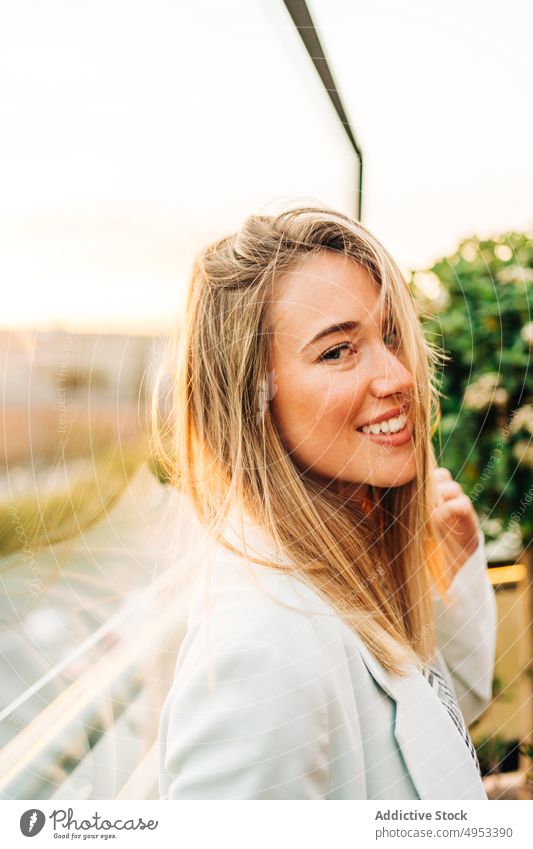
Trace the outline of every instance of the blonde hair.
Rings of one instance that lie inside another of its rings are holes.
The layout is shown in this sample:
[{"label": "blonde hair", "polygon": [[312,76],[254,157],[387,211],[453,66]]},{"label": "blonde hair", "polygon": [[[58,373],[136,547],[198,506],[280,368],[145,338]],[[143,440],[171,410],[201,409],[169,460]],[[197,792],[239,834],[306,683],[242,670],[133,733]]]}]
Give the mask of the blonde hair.
[{"label": "blonde hair", "polygon": [[[288,559],[288,563],[256,561],[304,576],[353,630],[386,669],[401,674],[408,662],[427,662],[435,650],[430,580],[442,591],[447,583],[429,523],[429,474],[435,463],[431,441],[431,419],[439,405],[435,379],[441,353],[425,339],[411,294],[396,263],[375,237],[354,219],[328,208],[300,207],[274,215],[251,215],[238,231],[214,241],[195,258],[189,283],[184,325],[179,339],[171,408],[166,421],[161,424],[156,390],[154,397],[153,437],[159,460],[171,482],[190,497],[199,521],[224,545],[221,532],[228,513],[236,504],[249,513]],[[403,485],[392,489],[371,488],[376,503],[370,512],[299,470],[284,447],[268,402],[272,296],[275,284],[307,256],[328,250],[348,256],[368,271],[378,286],[390,319],[399,334],[414,381],[413,396],[417,477]]]}]

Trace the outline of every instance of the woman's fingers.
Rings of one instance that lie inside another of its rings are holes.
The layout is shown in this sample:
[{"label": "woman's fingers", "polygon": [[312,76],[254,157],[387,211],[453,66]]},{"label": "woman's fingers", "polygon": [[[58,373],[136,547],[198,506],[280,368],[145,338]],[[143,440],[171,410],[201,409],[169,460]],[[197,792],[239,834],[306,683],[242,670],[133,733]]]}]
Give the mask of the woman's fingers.
[{"label": "woman's fingers", "polygon": [[445,467],[437,467],[430,473],[433,475],[434,479],[438,481],[453,480],[453,478],[449,470]]},{"label": "woman's fingers", "polygon": [[456,497],[461,495],[463,491],[461,486],[453,479],[450,472],[446,468],[440,467],[432,471],[431,483],[433,508],[437,508],[442,500]]},{"label": "woman's fingers", "polygon": [[449,499],[459,497],[464,494],[463,489],[461,485],[455,481],[445,481],[437,485],[438,487],[439,493],[443,499]]},{"label": "woman's fingers", "polygon": [[432,501],[431,520],[438,536],[445,547],[448,562],[452,576],[477,546],[477,534],[479,526],[479,521],[471,499],[465,494],[461,485],[454,480],[449,470],[443,467],[434,468],[431,476],[432,484]]},{"label": "woman's fingers", "polygon": [[471,500],[468,496],[462,494],[457,497],[453,496],[444,500],[438,508],[439,518],[443,520],[451,520],[455,517],[463,517],[468,515],[473,508]]}]

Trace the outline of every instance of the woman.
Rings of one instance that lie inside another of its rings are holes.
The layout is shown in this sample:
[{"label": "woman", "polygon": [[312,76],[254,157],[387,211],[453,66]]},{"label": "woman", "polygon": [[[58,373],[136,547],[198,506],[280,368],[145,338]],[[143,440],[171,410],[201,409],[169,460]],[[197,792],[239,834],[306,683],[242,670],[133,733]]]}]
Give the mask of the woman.
[{"label": "woman", "polygon": [[194,566],[187,631],[178,655],[175,679],[162,712],[159,737],[161,798],[175,799],[486,799],[466,725],[478,716],[490,699],[495,642],[495,601],[485,574],[484,540],[473,506],[446,469],[436,467],[431,445],[431,417],[438,400],[433,378],[440,354],[424,338],[410,293],[397,266],[381,244],[359,223],[330,209],[300,208],[274,216],[250,216],[239,231],[210,245],[197,257],[191,278],[175,390],[174,435],[168,469],[176,486],[186,493],[212,544]]}]

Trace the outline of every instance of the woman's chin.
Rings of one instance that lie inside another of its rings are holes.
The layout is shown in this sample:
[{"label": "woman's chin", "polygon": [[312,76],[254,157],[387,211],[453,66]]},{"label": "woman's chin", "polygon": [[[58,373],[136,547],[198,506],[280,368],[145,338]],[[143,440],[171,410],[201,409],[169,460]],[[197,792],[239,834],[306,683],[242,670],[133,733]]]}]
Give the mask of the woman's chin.
[{"label": "woman's chin", "polygon": [[402,486],[414,480],[416,476],[416,469],[407,468],[395,474],[391,470],[386,474],[377,476],[373,483],[374,486],[378,486],[382,488],[393,488]]},{"label": "woman's chin", "polygon": [[[414,480],[416,476],[416,464],[414,460],[396,464],[389,462],[384,466],[378,469],[370,469],[364,478],[367,485],[385,489],[399,487],[404,485]],[[353,477],[354,481],[358,476],[354,475]],[[361,481],[362,475],[359,479]]]}]

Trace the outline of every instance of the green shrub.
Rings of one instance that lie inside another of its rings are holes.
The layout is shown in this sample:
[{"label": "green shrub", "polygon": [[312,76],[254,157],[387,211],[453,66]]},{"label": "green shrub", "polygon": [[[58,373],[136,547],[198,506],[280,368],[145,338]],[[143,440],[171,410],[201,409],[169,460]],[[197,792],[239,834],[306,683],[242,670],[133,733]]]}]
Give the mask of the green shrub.
[{"label": "green shrub", "polygon": [[439,388],[444,396],[441,400],[441,423],[434,439],[439,464],[448,467],[470,497],[482,519],[487,539],[493,539],[506,529],[518,529],[525,545],[533,538],[533,375],[530,362],[533,345],[533,238],[525,233],[510,232],[490,239],[469,238],[463,241],[453,255],[440,259],[431,269],[412,273],[411,286],[429,340],[441,346],[451,358],[443,368]]}]

